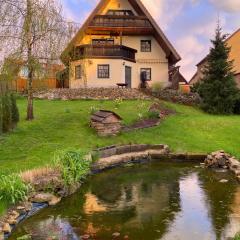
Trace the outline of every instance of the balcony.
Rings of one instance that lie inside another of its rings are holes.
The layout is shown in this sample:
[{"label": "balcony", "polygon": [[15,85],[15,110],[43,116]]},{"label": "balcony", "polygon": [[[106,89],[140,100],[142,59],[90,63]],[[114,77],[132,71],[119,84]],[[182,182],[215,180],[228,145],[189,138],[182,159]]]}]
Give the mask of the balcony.
[{"label": "balcony", "polygon": [[101,58],[110,59],[122,59],[133,62],[136,62],[135,55],[137,51],[137,50],[121,45],[82,45],[77,47],[76,46],[73,56],[73,60],[78,60],[86,58],[95,58],[103,59]]},{"label": "balcony", "polygon": [[90,23],[88,28],[87,33],[92,34],[103,34],[105,31],[106,33],[113,32],[120,33],[128,35],[147,34],[152,34],[153,32],[153,28],[151,24],[147,18],[146,17],[138,16],[127,16],[105,15],[96,15],[92,21]]}]

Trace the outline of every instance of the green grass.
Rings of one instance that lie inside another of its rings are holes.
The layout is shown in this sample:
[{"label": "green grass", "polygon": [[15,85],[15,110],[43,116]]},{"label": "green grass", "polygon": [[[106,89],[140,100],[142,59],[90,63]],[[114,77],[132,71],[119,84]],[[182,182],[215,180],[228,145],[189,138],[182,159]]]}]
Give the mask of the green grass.
[{"label": "green grass", "polygon": [[236,235],[233,240],[240,240],[240,234],[239,233],[237,234]]},{"label": "green grass", "polygon": [[204,153],[223,149],[240,158],[240,116],[214,116],[206,114],[195,108],[174,104],[166,103],[177,111],[177,114],[168,118],[157,127],[143,130],[120,134],[118,137],[98,137],[94,131],[89,128],[89,120],[90,112],[92,107],[104,109],[114,110],[123,117],[125,123],[131,123],[138,119],[139,113],[145,115],[151,103],[150,101],[123,101],[116,109],[116,103],[113,101],[58,101],[36,100],[34,105],[35,109],[35,120],[31,122],[25,121],[26,99],[19,99],[18,104],[21,116],[21,120],[17,128],[11,133],[0,137],[0,171],[4,173],[17,172],[24,170],[42,166],[51,162],[55,151],[70,148],[75,148],[87,151],[98,147],[115,144],[134,143],[161,143],[168,144],[173,151],[180,152],[189,152]]}]

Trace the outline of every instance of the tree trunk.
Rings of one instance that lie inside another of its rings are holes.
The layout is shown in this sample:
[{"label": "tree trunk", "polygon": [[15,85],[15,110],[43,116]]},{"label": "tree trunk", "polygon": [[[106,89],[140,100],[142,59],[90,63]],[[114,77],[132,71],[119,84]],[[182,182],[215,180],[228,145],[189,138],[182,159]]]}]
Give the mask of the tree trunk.
[{"label": "tree trunk", "polygon": [[28,80],[28,98],[27,113],[27,120],[31,120],[30,121],[34,119],[33,108],[33,92],[32,83],[33,73],[32,69],[29,69]]},{"label": "tree trunk", "polygon": [[34,119],[33,110],[33,89],[32,85],[33,79],[33,68],[32,49],[32,36],[31,31],[32,21],[32,17],[31,0],[27,0],[27,7],[26,26],[25,24],[26,29],[25,29],[27,37],[27,49],[28,47],[27,55],[28,73],[28,99],[27,112],[27,116],[26,120],[28,120],[30,121]]}]

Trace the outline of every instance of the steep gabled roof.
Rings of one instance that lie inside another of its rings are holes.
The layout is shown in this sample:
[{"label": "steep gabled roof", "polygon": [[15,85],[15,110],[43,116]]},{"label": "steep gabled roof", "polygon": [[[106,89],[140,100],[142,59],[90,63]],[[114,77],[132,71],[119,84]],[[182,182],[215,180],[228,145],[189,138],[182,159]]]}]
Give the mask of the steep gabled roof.
[{"label": "steep gabled roof", "polygon": [[[171,61],[173,63],[175,63],[181,60],[180,56],[176,50],[167,38],[159,26],[148,11],[141,1],[142,0],[128,0],[131,5],[135,8],[136,12],[140,14],[144,14],[149,20],[153,27],[155,31],[155,36],[161,46],[165,52],[167,56]],[[77,40],[78,39],[84,36],[85,31],[89,25],[89,24],[93,19],[96,14],[108,4],[109,0],[100,0],[99,4],[96,7],[92,12],[80,29],[75,36],[68,45],[66,49],[63,52],[61,56],[62,61],[64,62],[64,55],[68,55],[67,54],[71,49],[74,45]]]}]

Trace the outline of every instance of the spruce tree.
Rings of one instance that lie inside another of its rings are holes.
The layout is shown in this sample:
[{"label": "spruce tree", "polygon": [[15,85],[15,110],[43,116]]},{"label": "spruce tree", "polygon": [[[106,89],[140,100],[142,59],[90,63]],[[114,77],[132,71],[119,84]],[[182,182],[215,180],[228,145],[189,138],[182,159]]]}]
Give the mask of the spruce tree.
[{"label": "spruce tree", "polygon": [[198,92],[202,99],[202,109],[209,113],[216,114],[231,114],[233,113],[238,91],[234,78],[233,66],[233,62],[229,60],[229,54],[231,49],[227,46],[226,39],[226,35],[222,34],[222,30],[218,24],[216,31],[215,39],[211,41],[213,45],[207,58],[207,62],[206,66],[204,70],[204,76],[197,88],[197,92]]}]

